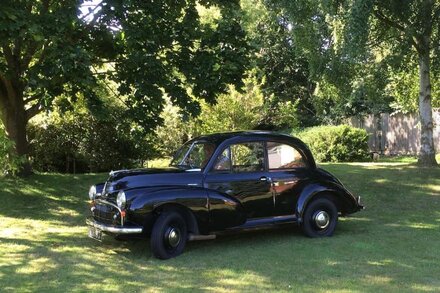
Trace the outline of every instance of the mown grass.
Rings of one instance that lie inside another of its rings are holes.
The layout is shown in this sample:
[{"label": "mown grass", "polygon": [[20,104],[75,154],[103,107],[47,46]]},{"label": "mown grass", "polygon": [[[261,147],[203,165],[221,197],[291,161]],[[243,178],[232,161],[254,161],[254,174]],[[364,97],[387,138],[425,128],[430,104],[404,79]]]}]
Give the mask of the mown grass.
[{"label": "mown grass", "polygon": [[362,196],[367,209],[339,222],[337,230],[333,237],[324,239],[306,239],[297,228],[292,227],[220,236],[215,241],[190,242],[182,256],[166,261],[155,260],[151,255],[148,241],[144,239],[120,242],[108,237],[101,243],[88,238],[84,220],[88,211],[87,192],[89,184],[106,179],[104,174],[74,176],[50,174],[35,175],[28,179],[0,179],[0,290],[10,292],[117,291],[122,292],[195,290],[229,292],[249,291],[340,292],[440,292],[440,169],[418,168],[410,164],[394,163],[361,163],[355,164],[326,164],[325,168],[334,173],[353,191]]},{"label": "mown grass", "polygon": [[[417,157],[415,156],[410,156],[404,155],[400,156],[380,156],[379,160],[377,161],[382,162],[393,162],[398,163],[396,162],[403,163],[416,163],[417,161]],[[437,154],[436,157],[437,162],[440,162],[440,154]]]}]

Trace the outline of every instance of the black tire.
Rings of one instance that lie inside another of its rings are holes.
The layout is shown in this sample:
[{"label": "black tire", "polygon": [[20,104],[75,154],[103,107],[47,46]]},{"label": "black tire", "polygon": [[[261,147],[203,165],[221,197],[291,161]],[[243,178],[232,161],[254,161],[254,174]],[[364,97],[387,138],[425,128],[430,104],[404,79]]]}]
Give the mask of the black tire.
[{"label": "black tire", "polygon": [[169,212],[164,212],[160,214],[153,227],[151,235],[151,249],[155,257],[161,259],[168,259],[180,255],[183,251],[187,241],[187,226],[185,221],[179,213],[171,211]]},{"label": "black tire", "polygon": [[304,213],[302,225],[302,229],[304,234],[309,237],[315,238],[320,237],[325,237],[332,236],[336,227],[338,219],[338,211],[336,206],[334,202],[327,198],[319,198],[314,200],[308,204]]}]

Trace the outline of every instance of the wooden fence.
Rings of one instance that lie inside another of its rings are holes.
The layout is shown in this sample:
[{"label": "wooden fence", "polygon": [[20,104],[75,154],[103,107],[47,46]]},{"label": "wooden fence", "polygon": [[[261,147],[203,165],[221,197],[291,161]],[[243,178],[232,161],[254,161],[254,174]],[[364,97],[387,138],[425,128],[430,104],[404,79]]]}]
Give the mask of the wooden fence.
[{"label": "wooden fence", "polygon": [[[352,126],[365,129],[370,134],[369,143],[370,150],[379,153],[389,155],[403,154],[408,155],[415,155],[419,152],[420,146],[420,126],[418,114],[390,114],[384,113],[379,115],[370,115],[362,118],[354,117],[349,119],[348,124]],[[434,132],[434,143],[437,153],[440,153],[440,109],[433,110]]]}]

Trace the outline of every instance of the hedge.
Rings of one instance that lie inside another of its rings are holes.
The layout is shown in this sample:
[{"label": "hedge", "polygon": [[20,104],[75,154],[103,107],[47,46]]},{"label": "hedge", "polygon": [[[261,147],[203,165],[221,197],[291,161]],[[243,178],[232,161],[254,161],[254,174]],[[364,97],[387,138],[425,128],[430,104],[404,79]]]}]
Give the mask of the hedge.
[{"label": "hedge", "polygon": [[321,162],[343,162],[366,161],[369,159],[368,134],[364,129],[355,128],[347,125],[342,125],[338,126],[320,126],[308,128],[298,133],[294,133],[308,145],[314,156],[316,161]]}]

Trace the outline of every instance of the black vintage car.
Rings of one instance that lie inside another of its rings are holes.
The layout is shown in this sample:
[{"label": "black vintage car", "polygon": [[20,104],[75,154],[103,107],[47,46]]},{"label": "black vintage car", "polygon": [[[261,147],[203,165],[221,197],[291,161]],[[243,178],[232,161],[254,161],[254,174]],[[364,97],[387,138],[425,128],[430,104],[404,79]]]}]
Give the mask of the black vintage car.
[{"label": "black vintage car", "polygon": [[363,208],[358,197],[349,192],[338,179],[326,171],[317,167],[310,151],[306,145],[298,139],[290,136],[260,131],[249,131],[207,135],[198,137],[187,142],[178,150],[169,167],[164,169],[143,169],[112,171],[106,182],[92,186],[89,193],[91,201],[91,216],[87,218],[90,238],[101,239],[103,232],[117,236],[123,234],[143,234],[150,236],[152,253],[160,259],[167,259],[181,254],[188,240],[213,239],[219,232],[290,223],[295,223],[300,226],[305,234],[310,237],[332,236],[339,217],[353,213]]}]

